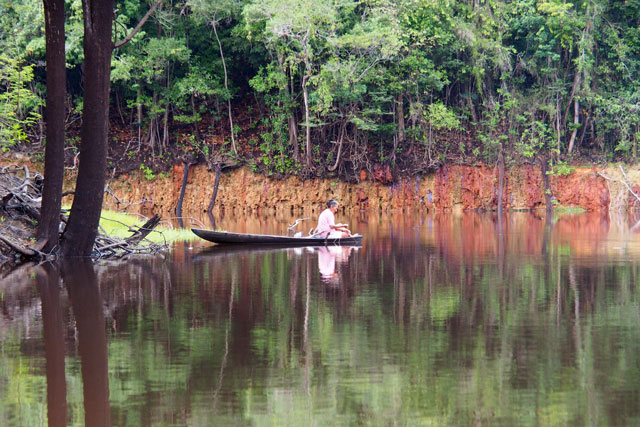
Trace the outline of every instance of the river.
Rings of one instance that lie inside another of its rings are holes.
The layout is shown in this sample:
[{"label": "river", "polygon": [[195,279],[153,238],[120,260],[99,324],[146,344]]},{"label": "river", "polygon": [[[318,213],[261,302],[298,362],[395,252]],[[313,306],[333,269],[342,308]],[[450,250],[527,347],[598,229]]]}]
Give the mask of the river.
[{"label": "river", "polygon": [[[64,425],[164,426],[255,425],[638,425],[640,416],[640,234],[625,220],[613,220],[606,214],[561,215],[550,219],[532,213],[446,215],[366,212],[337,218],[365,237],[361,248],[227,249],[201,241],[178,242],[169,253],[120,261],[68,262],[61,267],[47,265],[26,269],[1,282],[0,345],[0,424],[8,426]],[[238,232],[283,233],[294,218],[228,215],[217,220],[217,227]],[[308,221],[298,228],[305,231],[312,226]]]}]

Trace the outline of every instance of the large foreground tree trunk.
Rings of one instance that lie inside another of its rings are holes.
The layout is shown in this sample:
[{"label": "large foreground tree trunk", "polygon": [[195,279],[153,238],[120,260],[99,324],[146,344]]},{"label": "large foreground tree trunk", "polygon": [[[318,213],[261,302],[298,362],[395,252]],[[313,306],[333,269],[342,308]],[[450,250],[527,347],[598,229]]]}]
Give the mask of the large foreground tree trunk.
[{"label": "large foreground tree trunk", "polygon": [[41,216],[37,235],[40,242],[44,245],[42,250],[49,252],[59,244],[59,226],[64,168],[65,108],[66,83],[65,68],[65,23],[64,0],[44,0],[46,44],[46,80],[47,88],[46,111],[46,135],[44,183],[41,210]]},{"label": "large foreground tree trunk", "polygon": [[83,121],[81,133],[80,162],[74,200],[71,210],[69,221],[64,235],[63,252],[66,256],[89,256],[93,248],[102,207],[107,153],[108,117],[110,74],[110,62],[113,44],[111,39],[112,33],[113,0],[83,0],[84,24],[84,43],[85,67]]}]

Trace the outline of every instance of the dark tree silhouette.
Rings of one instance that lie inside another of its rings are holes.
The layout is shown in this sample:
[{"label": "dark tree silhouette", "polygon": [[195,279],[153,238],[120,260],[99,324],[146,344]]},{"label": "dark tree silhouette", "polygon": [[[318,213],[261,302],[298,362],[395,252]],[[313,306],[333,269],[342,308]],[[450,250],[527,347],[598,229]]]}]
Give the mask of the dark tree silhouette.
[{"label": "dark tree silhouette", "polygon": [[46,136],[44,182],[40,221],[37,236],[39,241],[38,246],[46,251],[54,249],[58,244],[60,214],[64,168],[65,110],[66,80],[65,73],[65,23],[64,0],[44,0],[46,45],[46,81],[47,87],[46,110]]},{"label": "dark tree silhouette", "polygon": [[112,40],[113,0],[83,0],[84,24],[84,98],[78,176],[75,193],[68,224],[63,237],[63,255],[68,256],[89,256],[92,252],[99,222],[103,199],[107,151],[109,94],[110,84],[110,63],[113,46]]}]

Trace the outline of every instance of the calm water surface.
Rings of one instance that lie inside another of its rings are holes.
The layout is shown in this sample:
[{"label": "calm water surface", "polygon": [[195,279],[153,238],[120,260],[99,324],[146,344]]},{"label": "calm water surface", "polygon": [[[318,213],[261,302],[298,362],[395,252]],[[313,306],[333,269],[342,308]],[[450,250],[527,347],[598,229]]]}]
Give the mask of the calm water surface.
[{"label": "calm water surface", "polygon": [[[549,221],[533,214],[517,213],[505,216],[470,214],[458,217],[444,215],[368,213],[337,217],[366,237],[360,248],[235,249],[194,242],[180,243],[163,257],[136,258],[121,262],[80,263],[25,269],[0,282],[0,424],[15,426],[66,425],[193,425],[636,425],[640,424],[640,236],[630,225],[599,214],[566,215]],[[218,219],[217,227],[240,232],[283,233],[294,218],[228,217]]]}]

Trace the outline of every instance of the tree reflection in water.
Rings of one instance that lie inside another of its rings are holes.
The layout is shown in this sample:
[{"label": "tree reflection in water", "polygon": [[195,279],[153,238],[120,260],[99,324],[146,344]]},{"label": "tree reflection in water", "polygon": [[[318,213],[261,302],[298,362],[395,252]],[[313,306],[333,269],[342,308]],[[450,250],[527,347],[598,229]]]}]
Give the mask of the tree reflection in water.
[{"label": "tree reflection in water", "polygon": [[[55,270],[44,266],[36,276],[42,312],[27,271],[20,274],[24,283],[3,284],[0,318],[0,425],[36,425],[46,393],[37,383],[45,381],[43,343],[48,387],[49,425],[108,423],[109,405],[113,425],[334,424],[392,424],[475,425],[556,424],[634,425],[640,417],[640,362],[640,266],[640,235],[621,230],[604,215],[565,216],[549,220],[537,215],[491,215],[370,217],[357,228],[366,236],[362,249],[238,249],[213,247],[205,251],[191,250],[192,245],[178,245],[167,257],[133,258],[124,263],[100,263],[93,268],[74,263],[65,269],[63,288]],[[77,343],[77,353],[64,347],[66,342]],[[264,225],[246,224],[250,233]],[[66,399],[63,355],[66,354]],[[324,281],[338,276],[338,285]],[[41,314],[45,331],[38,329]]]},{"label": "tree reflection in water", "polygon": [[42,314],[45,348],[47,388],[47,410],[48,426],[68,426],[65,369],[65,351],[63,311],[60,296],[60,275],[70,297],[77,335],[77,348],[80,356],[84,402],[84,425],[89,426],[111,426],[110,417],[107,347],[102,301],[92,261],[83,259],[73,259],[63,263],[62,268],[52,264],[46,264],[36,269],[36,281],[42,304]]},{"label": "tree reflection in water", "polygon": [[92,262],[86,259],[71,259],[64,262],[62,268],[63,281],[69,294],[76,323],[78,339],[78,349],[81,361],[85,417],[85,426],[111,426],[110,417],[107,344],[102,300]]},{"label": "tree reflection in water", "polygon": [[47,409],[48,425],[54,427],[63,427],[67,425],[67,412],[65,366],[65,354],[64,329],[60,296],[60,276],[58,268],[50,264],[46,264],[37,270],[36,277],[36,282],[42,305],[42,313],[46,363],[47,401]]}]

